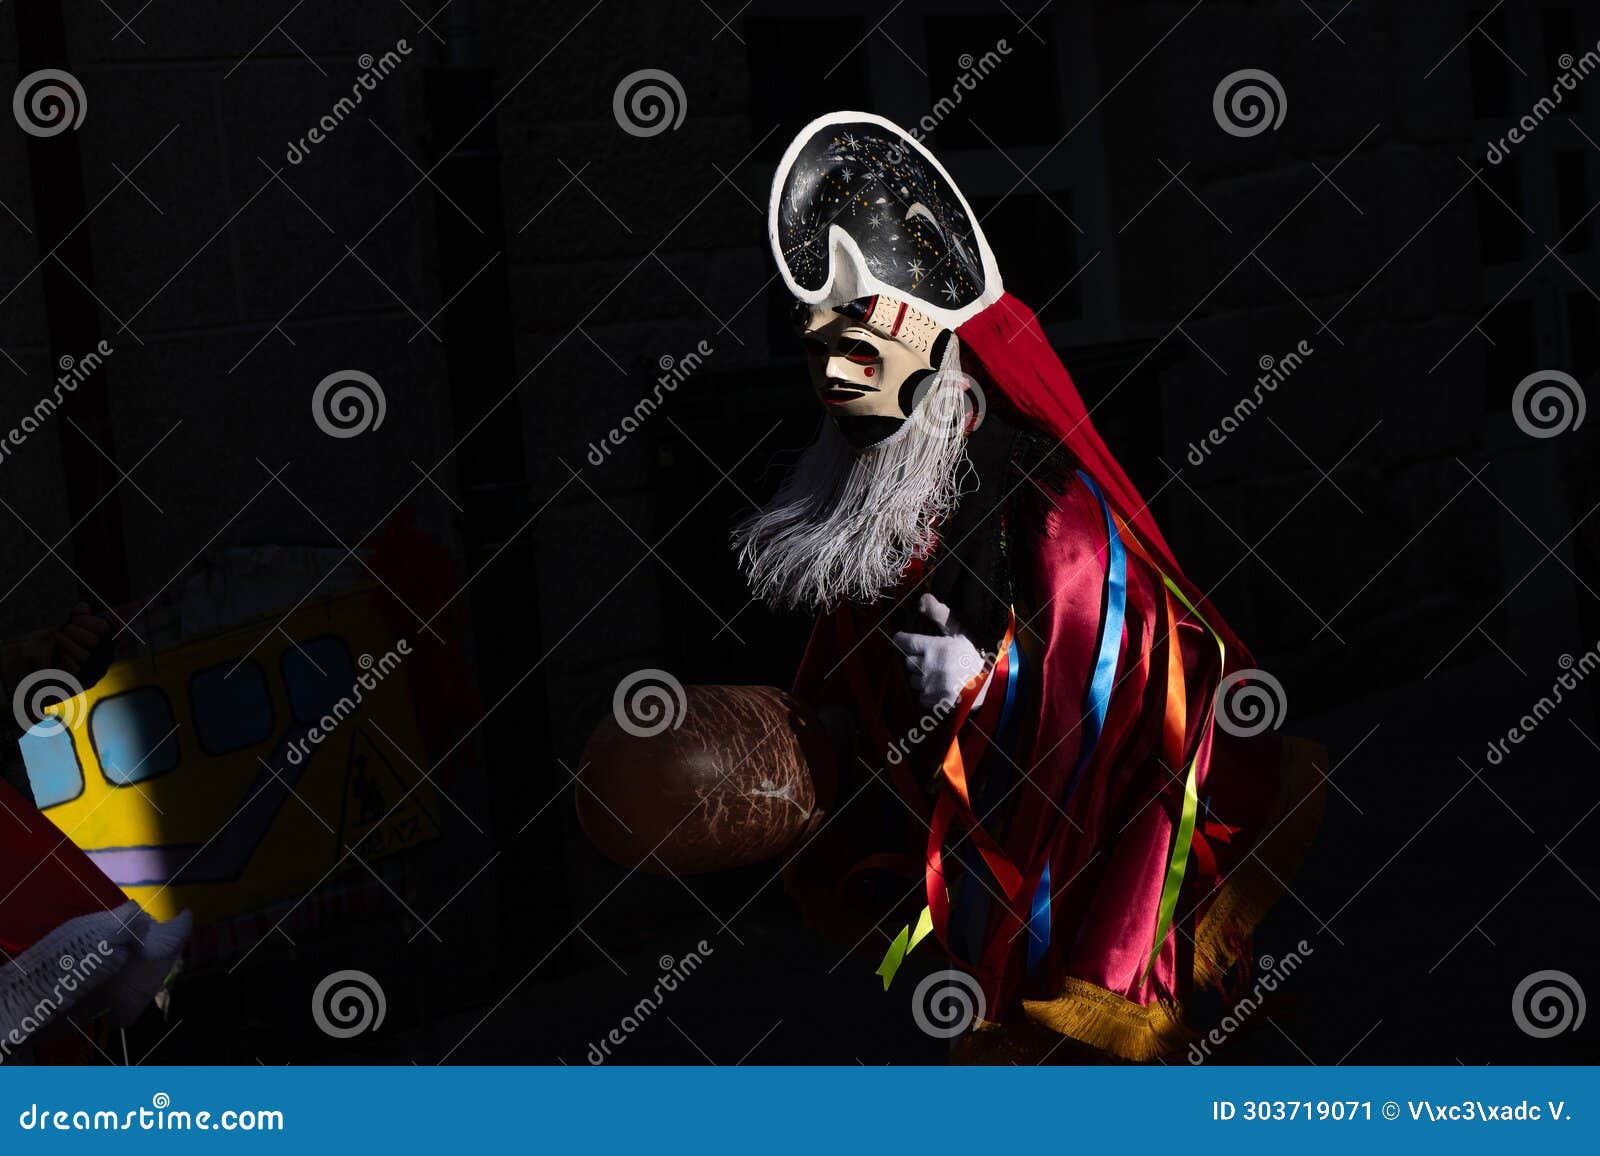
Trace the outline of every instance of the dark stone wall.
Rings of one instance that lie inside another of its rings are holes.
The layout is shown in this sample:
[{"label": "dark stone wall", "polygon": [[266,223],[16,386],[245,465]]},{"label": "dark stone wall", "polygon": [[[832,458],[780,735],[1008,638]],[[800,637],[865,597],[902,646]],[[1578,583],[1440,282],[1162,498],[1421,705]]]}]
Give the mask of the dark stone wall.
[{"label": "dark stone wall", "polygon": [[[1592,912],[1594,856],[1577,851],[1593,795],[1594,701],[1581,695],[1501,768],[1483,754],[1600,635],[1593,425],[1536,439],[1513,418],[1513,389],[1538,369],[1571,372],[1594,400],[1600,276],[1600,81],[1588,76],[1499,164],[1486,152],[1600,36],[1600,13],[1577,3],[1202,2],[921,3],[808,12],[783,3],[457,1],[436,16],[403,4],[303,4],[286,13],[201,0],[116,16],[103,4],[64,5],[65,53],[90,102],[76,137],[94,278],[81,289],[47,266],[26,134],[0,130],[0,433],[49,388],[63,310],[109,338],[105,451],[134,476],[104,498],[122,520],[121,573],[93,575],[62,541],[77,518],[68,483],[105,462],[49,424],[0,461],[5,637],[56,623],[86,578],[150,597],[211,547],[269,542],[353,546],[402,505],[497,590],[495,605],[474,605],[475,688],[539,737],[485,755],[508,915],[482,914],[484,940],[511,942],[503,985],[462,991],[449,979],[457,944],[403,955],[412,997],[392,1053],[437,1060],[504,992],[519,991],[468,1051],[492,1059],[580,1055],[596,1008],[628,1007],[638,985],[613,974],[734,924],[724,1001],[684,1007],[693,1036],[734,1057],[782,1015],[786,1055],[839,1060],[807,1016],[854,1022],[846,1047],[899,1059],[926,1045],[801,930],[768,871],[700,881],[622,878],[569,829],[570,770],[624,675],[660,667],[686,682],[787,683],[809,624],[750,604],[726,543],[730,523],[766,495],[817,422],[764,237],[769,176],[789,136],[815,113],[860,106],[909,124],[933,117],[931,142],[983,217],[1008,284],[1033,306],[1186,567],[1287,691],[1288,730],[1328,744],[1335,784],[1323,838],[1264,944],[1310,935],[1319,953],[1297,1007],[1240,1044],[1241,1059],[1387,1059],[1548,1061],[1502,1014],[1509,988],[1538,967],[1579,968],[1580,950],[1547,934],[1552,912]],[[434,164],[456,149],[496,160],[506,251],[478,271],[510,313],[513,367],[464,371],[441,341],[450,237],[489,225],[437,187]],[[330,439],[309,418],[310,391],[341,368],[370,372],[386,391],[385,437]],[[1218,81],[1245,67],[1269,71],[1287,94],[1282,125],[1248,138],[1224,132],[1212,109]],[[528,475],[496,524],[494,495],[464,493],[478,423],[521,430]],[[612,108],[619,82],[641,68],[670,72],[687,101],[681,126],[649,137],[625,132]],[[382,54],[404,36],[415,51],[298,164],[285,153],[349,91],[363,53]],[[473,135],[441,131],[433,83],[485,69],[492,94]],[[1311,352],[1195,464],[1189,455],[1301,341]],[[0,77],[9,92],[20,73],[16,0],[0,9]],[[420,872],[442,901],[484,862],[474,853]],[[695,1059],[666,1029],[637,1058]],[[236,1046],[198,1031],[176,1045],[203,1059]],[[250,1012],[251,1030],[269,1034],[284,1002]],[[959,78],[989,52],[997,63],[968,88]],[[214,998],[243,1007],[252,993],[222,985]]]}]

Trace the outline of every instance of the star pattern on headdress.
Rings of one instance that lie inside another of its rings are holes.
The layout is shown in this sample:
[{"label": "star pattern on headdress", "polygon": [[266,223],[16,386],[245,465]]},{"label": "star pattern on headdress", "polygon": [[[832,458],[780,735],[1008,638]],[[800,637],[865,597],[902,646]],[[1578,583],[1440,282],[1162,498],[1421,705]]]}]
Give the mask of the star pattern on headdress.
[{"label": "star pattern on headdress", "polygon": [[836,226],[853,239],[868,272],[889,286],[910,292],[919,288],[933,270],[942,274],[936,290],[943,304],[960,306],[982,295],[985,279],[973,224],[955,192],[908,140],[869,123],[824,129],[799,149],[788,173],[778,221],[781,252],[797,285],[819,289],[828,279],[832,256],[829,234]]}]

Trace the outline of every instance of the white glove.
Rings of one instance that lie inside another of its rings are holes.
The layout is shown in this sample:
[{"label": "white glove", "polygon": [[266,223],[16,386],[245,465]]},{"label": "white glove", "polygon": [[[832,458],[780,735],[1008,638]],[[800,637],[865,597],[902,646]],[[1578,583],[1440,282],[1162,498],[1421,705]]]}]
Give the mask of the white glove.
[{"label": "white glove", "polygon": [[982,678],[982,684],[973,702],[974,710],[983,703],[992,672],[984,656],[952,618],[950,608],[926,592],[919,601],[919,610],[933,625],[935,633],[897,632],[890,637],[905,657],[909,685],[923,709],[934,711],[946,710],[954,705],[964,687],[975,678]]}]

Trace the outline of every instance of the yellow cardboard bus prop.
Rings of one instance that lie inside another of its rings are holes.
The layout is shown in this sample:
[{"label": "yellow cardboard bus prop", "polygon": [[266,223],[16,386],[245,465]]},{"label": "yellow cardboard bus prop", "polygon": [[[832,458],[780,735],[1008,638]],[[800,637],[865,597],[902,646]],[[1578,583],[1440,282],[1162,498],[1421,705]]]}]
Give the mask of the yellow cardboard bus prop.
[{"label": "yellow cardboard bus prop", "polygon": [[21,747],[37,805],[129,895],[159,919],[188,908],[201,923],[245,913],[286,898],[299,898],[345,870],[436,838],[436,794],[422,773],[427,761],[415,724],[405,664],[412,648],[385,625],[371,588],[361,588],[295,611],[277,627],[268,621],[187,642],[115,666],[86,693],[51,708],[52,715],[23,736]]}]

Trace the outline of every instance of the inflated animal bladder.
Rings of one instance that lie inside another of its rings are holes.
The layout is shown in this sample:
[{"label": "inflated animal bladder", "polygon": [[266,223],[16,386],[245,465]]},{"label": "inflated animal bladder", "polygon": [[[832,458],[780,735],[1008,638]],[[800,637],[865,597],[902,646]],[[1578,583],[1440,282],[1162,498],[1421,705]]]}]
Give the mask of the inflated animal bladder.
[{"label": "inflated animal bladder", "polygon": [[599,724],[584,750],[576,803],[582,828],[600,852],[619,864],[653,873],[693,874],[745,866],[774,858],[797,846],[808,829],[821,819],[833,777],[832,754],[813,710],[781,689],[759,686],[693,685],[644,724],[632,719],[623,702]]}]

